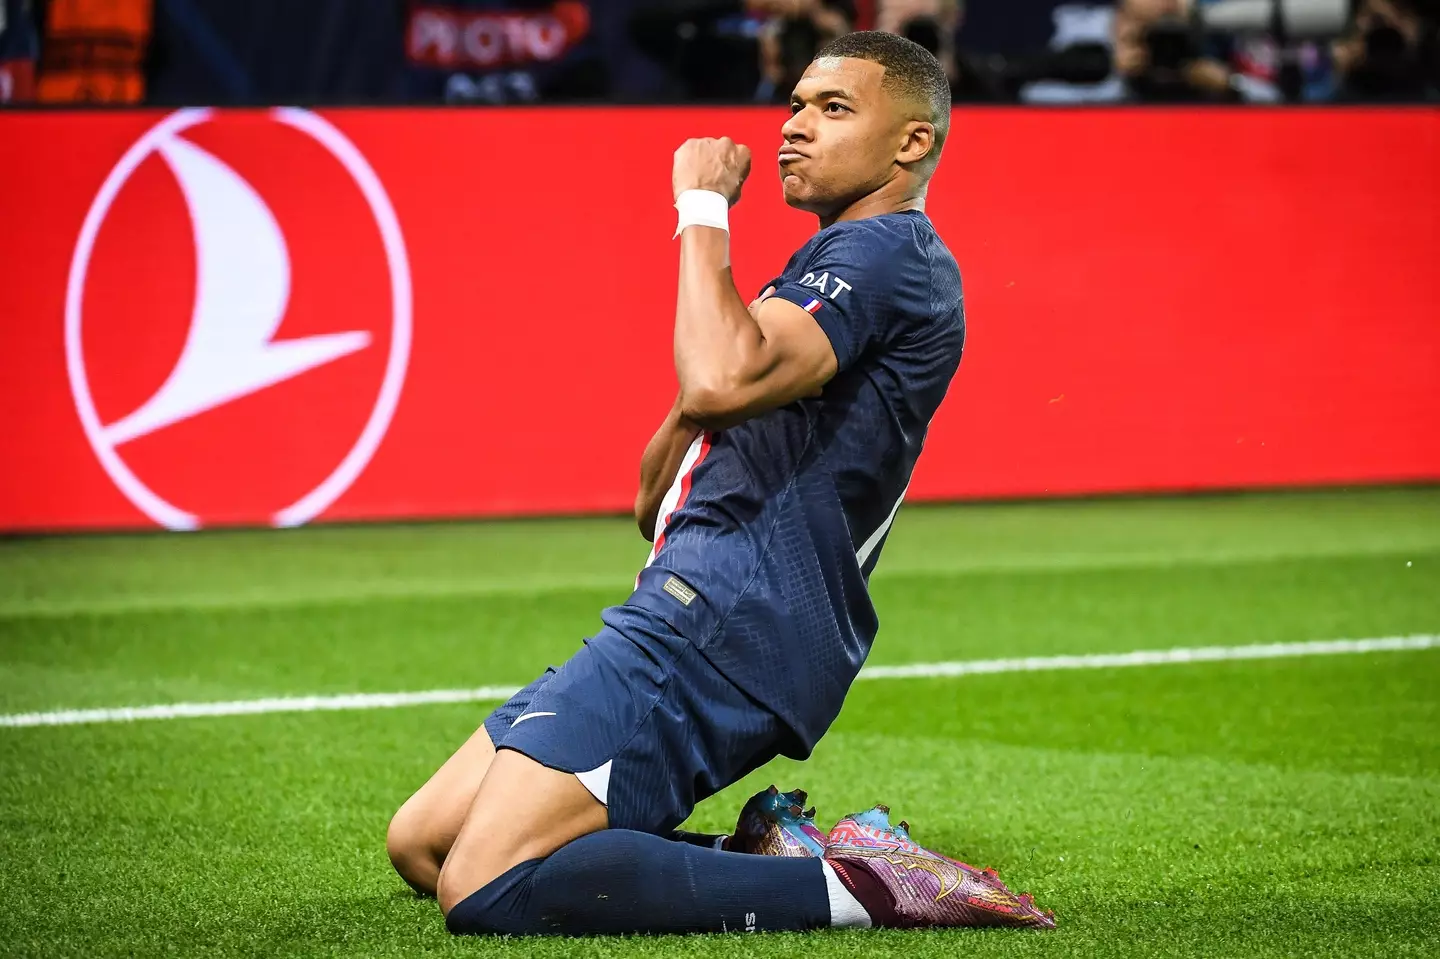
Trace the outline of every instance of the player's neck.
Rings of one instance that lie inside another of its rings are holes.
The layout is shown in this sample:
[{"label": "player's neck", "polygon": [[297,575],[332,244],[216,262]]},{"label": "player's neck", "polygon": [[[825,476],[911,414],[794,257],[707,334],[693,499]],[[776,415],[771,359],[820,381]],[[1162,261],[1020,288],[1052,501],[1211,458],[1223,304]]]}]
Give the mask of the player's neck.
[{"label": "player's neck", "polygon": [[824,229],[836,222],[857,220],[887,214],[912,210],[923,211],[925,207],[925,196],[923,192],[917,195],[911,194],[895,180],[857,200],[834,215],[820,217],[820,228]]}]

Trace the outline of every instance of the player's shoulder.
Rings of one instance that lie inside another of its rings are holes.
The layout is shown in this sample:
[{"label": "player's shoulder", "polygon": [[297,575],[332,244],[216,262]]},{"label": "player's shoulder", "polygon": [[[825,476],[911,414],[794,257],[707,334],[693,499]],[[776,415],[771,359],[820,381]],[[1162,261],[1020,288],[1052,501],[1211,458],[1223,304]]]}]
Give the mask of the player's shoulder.
[{"label": "player's shoulder", "polygon": [[922,211],[903,211],[854,220],[836,222],[820,231],[812,240],[812,257],[851,259],[871,273],[894,273],[899,266],[958,271],[954,258],[939,237],[929,218]]},{"label": "player's shoulder", "polygon": [[825,302],[808,290],[837,291],[830,299],[838,305],[845,298],[887,324],[898,322],[927,322],[931,318],[949,316],[961,303],[961,286],[958,266],[938,236],[928,217],[922,211],[906,211],[834,223],[817,233],[786,270],[798,284],[796,304],[808,310]]},{"label": "player's shoulder", "polygon": [[920,250],[935,234],[927,216],[917,211],[905,211],[852,220],[838,221],[820,231],[815,238],[824,246],[858,245],[863,247],[873,254],[905,254]]}]

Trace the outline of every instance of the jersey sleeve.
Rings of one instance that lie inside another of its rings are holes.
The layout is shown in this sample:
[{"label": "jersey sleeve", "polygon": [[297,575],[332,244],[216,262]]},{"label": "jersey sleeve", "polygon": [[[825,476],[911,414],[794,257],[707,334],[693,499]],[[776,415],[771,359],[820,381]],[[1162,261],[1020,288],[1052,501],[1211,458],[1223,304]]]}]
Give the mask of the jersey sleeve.
[{"label": "jersey sleeve", "polygon": [[890,253],[860,230],[837,230],[818,244],[801,269],[776,289],[773,295],[793,303],[813,316],[832,344],[840,371],[847,369],[871,346],[886,339],[894,319],[896,277]]}]

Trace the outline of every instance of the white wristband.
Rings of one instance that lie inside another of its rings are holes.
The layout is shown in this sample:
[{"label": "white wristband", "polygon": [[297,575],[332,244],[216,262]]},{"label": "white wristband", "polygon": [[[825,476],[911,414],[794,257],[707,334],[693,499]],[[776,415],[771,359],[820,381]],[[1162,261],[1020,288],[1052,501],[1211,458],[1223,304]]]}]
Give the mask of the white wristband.
[{"label": "white wristband", "polygon": [[682,192],[674,203],[678,213],[678,223],[674,236],[678,237],[686,227],[694,225],[716,228],[729,232],[728,219],[729,202],[721,193],[705,190],[691,189]]}]

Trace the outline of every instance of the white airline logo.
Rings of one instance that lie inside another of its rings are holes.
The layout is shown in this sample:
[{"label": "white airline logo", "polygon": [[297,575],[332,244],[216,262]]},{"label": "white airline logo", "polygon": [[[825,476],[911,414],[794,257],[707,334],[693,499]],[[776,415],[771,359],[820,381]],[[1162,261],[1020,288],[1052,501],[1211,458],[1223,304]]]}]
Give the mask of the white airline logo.
[{"label": "white airline logo", "polygon": [[[130,148],[107,178],[86,216],[72,261],[66,300],[66,349],[72,392],[86,435],[111,479],[139,509],[159,524],[174,529],[197,529],[201,520],[157,495],[131,470],[119,453],[121,445],[370,347],[372,334],[362,329],[277,340],[276,335],[290,302],[291,261],[282,229],[262,197],[245,179],[219,158],[180,136],[181,132],[212,117],[209,110],[182,110],[161,121]],[[96,238],[114,200],[141,162],[157,153],[173,174],[188,210],[195,248],[195,299],[187,336],[178,360],[159,388],[136,409],[110,423],[102,425],[91,393],[82,345],[84,287]],[[297,129],[322,145],[356,182],[374,217],[390,272],[392,332],[383,381],[368,422],[345,458],[318,486],[271,517],[276,526],[295,526],[312,520],[350,486],[369,461],[389,425],[403,384],[411,340],[411,291],[407,257],[398,222],[385,191],[365,158],[339,130],[312,112],[283,108],[270,112],[272,121]]]}]

